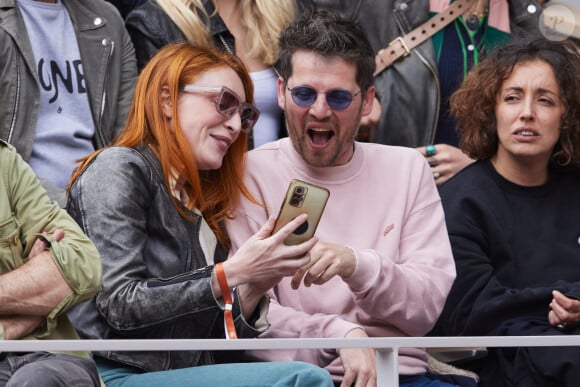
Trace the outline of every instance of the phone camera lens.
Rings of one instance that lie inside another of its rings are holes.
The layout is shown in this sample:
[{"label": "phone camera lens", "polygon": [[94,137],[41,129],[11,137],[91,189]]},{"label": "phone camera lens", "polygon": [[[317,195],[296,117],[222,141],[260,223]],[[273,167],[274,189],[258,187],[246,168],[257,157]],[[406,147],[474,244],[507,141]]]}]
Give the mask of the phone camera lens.
[{"label": "phone camera lens", "polygon": [[295,193],[300,195],[304,193],[304,188],[300,186],[296,187],[294,191]]}]

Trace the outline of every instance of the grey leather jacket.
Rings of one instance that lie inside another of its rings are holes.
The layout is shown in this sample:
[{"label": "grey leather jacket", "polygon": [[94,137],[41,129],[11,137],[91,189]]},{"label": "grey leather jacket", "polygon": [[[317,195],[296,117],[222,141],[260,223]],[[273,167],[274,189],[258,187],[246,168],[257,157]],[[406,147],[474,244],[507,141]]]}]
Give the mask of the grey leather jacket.
[{"label": "grey leather jacket", "polygon": [[[93,241],[101,255],[103,270],[102,289],[92,301],[79,305],[68,314],[83,339],[118,339],[122,338],[163,339],[224,338],[223,311],[213,295],[210,283],[213,266],[207,264],[199,242],[200,216],[184,208],[193,220],[181,218],[163,181],[161,165],[148,147],[133,148],[111,147],[101,152],[76,180],[71,188],[67,210]],[[189,367],[239,359],[239,354],[230,352],[223,354],[191,350],[170,352],[96,352],[98,356],[151,371]],[[234,318],[238,337],[257,337],[266,327],[265,316],[268,300],[265,296],[256,314],[249,322],[241,316],[237,294],[234,301]],[[227,252],[217,247],[214,262],[224,261]]]},{"label": "grey leather jacket", "polygon": [[[96,130],[94,141],[95,148],[99,148],[109,143],[123,127],[129,110],[137,75],[136,61],[133,45],[118,11],[113,5],[101,0],[61,0],[68,10],[75,29],[81,57],[89,102]],[[30,158],[34,137],[40,99],[40,90],[34,56],[22,17],[14,0],[0,0],[0,138],[12,144],[26,161]]]},{"label": "grey leather jacket", "polygon": [[[434,45],[430,39],[413,49],[411,55],[399,61],[376,77],[375,84],[382,108],[381,119],[375,142],[392,145],[400,145],[412,147],[423,146],[433,142],[440,108],[440,89]],[[305,8],[313,4],[318,8],[327,7],[339,10],[347,17],[358,22],[365,31],[375,53],[386,46],[398,36],[403,36],[429,19],[429,0],[300,0]],[[519,34],[538,30],[541,7],[536,0],[509,0],[512,34]]]}]

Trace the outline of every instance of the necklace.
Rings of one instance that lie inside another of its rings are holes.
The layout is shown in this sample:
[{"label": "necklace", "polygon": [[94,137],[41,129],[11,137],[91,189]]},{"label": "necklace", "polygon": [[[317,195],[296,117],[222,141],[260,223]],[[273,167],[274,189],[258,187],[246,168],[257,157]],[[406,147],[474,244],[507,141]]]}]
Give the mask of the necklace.
[{"label": "necklace", "polygon": [[464,19],[466,27],[472,31],[477,30],[480,26],[481,19],[487,15],[488,11],[488,0],[478,0],[475,4],[470,10],[467,15]]}]

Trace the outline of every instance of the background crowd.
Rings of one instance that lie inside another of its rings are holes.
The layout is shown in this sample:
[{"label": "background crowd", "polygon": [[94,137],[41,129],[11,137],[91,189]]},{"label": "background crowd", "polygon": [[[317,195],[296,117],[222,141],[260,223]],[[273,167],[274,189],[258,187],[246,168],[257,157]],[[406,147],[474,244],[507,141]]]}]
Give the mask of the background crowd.
[{"label": "background crowd", "polygon": [[[575,220],[580,214],[580,50],[577,40],[541,34],[543,0],[236,0],[4,0],[0,12],[0,185],[0,339],[144,338],[340,337],[575,334],[580,327],[579,274],[576,270],[580,236]],[[374,350],[345,348],[340,350],[281,350],[219,353],[199,351],[0,354],[0,385],[160,386],[167,385],[377,386]],[[573,386],[580,375],[578,349],[544,348],[489,349],[487,356],[461,364],[471,372],[435,373],[423,348],[400,349],[400,386]],[[291,179],[299,179],[327,188],[331,194],[314,237],[294,246],[284,243],[309,218],[302,214],[274,233],[275,219]]]}]

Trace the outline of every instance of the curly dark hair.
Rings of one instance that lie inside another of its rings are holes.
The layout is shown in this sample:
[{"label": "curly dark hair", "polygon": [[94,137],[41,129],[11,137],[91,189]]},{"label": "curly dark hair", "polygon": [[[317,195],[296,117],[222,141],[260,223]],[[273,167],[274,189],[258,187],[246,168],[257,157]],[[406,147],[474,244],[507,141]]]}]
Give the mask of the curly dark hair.
[{"label": "curly dark hair", "polygon": [[540,60],[550,65],[553,71],[560,90],[560,98],[567,110],[562,118],[560,139],[552,154],[552,161],[561,166],[580,166],[580,48],[571,40],[555,41],[542,38],[536,38],[530,41],[519,40],[495,51],[471,70],[463,84],[451,97],[451,112],[455,119],[461,137],[459,147],[472,158],[478,160],[490,159],[498,149],[498,139],[495,112],[496,101],[503,83],[511,74],[515,66],[520,63]]},{"label": "curly dark hair", "polygon": [[279,42],[280,50],[279,54],[280,74],[286,84],[292,73],[292,58],[295,52],[301,50],[310,51],[326,57],[337,56],[356,65],[356,80],[357,84],[365,94],[367,90],[374,82],[373,74],[375,67],[374,54],[367,37],[358,23],[343,18],[337,11],[326,9],[320,10],[306,13],[292,24],[281,34]]}]

